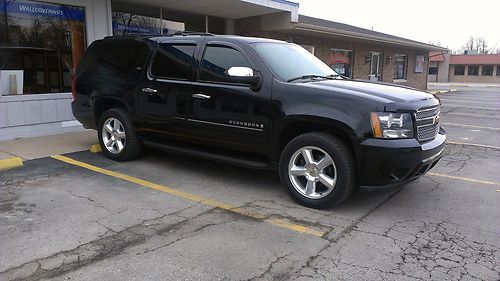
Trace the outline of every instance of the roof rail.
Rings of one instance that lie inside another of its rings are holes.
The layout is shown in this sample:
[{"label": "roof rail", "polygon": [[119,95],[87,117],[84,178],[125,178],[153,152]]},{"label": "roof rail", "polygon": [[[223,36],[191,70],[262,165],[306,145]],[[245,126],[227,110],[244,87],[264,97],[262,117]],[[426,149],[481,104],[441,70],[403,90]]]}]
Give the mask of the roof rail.
[{"label": "roof rail", "polygon": [[152,34],[136,33],[132,33],[120,35],[117,35],[105,36],[104,39],[109,39],[130,38],[137,38],[141,37],[145,38],[150,37],[161,37],[182,36],[196,35],[203,36],[213,36],[216,34],[210,33],[191,31],[177,31],[177,32],[169,34]]},{"label": "roof rail", "polygon": [[187,36],[191,35],[208,36],[214,36],[214,34],[212,33],[205,32],[187,31],[179,31],[174,33],[173,32],[172,36]]}]

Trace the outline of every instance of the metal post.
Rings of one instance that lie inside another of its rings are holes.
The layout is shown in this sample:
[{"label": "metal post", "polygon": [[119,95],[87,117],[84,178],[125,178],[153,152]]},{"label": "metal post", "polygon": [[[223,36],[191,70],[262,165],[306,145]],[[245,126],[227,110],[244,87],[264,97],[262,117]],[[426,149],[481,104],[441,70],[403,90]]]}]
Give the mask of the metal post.
[{"label": "metal post", "polygon": [[162,9],[160,6],[160,34],[164,35],[163,34],[163,18]]},{"label": "metal post", "polygon": [[4,8],[4,14],[5,26],[5,30],[6,42],[9,42],[10,40],[9,31],[8,22],[7,5],[7,0],[3,0]]},{"label": "metal post", "polygon": [[205,32],[208,33],[209,31],[209,27],[208,16],[205,16]]}]

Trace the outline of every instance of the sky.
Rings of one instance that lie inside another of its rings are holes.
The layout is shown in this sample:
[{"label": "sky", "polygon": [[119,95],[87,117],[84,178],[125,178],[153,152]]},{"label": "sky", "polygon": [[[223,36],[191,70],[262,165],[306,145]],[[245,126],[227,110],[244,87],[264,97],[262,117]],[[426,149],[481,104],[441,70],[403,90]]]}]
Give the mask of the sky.
[{"label": "sky", "polygon": [[437,43],[452,50],[460,50],[470,36],[483,36],[490,47],[500,48],[500,0],[475,0],[471,1],[451,0],[380,0],[376,1],[350,0],[346,1],[328,0],[293,0],[300,4],[299,13],[310,16],[335,21],[394,35],[427,43]]}]

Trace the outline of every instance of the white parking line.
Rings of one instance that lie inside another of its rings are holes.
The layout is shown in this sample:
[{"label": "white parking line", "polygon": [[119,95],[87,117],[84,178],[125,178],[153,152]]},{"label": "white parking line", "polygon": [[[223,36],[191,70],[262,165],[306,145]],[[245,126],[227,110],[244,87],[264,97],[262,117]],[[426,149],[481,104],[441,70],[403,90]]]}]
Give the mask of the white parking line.
[{"label": "white parking line", "polygon": [[500,118],[500,116],[492,115],[486,115],[467,113],[460,113],[450,112],[448,113],[443,113],[443,115],[456,115],[469,117],[473,117],[490,118]]},{"label": "white parking line", "polygon": [[473,96],[466,96],[455,94],[457,95],[444,95],[438,96],[441,98],[439,99],[453,98],[457,98],[474,99],[480,99],[478,100],[485,99],[493,99],[498,100],[500,97],[500,95],[494,96],[485,96],[481,95]]},{"label": "white parking line", "polygon": [[440,99],[444,102],[443,103],[449,102],[460,103],[460,102],[467,103],[476,103],[494,105],[499,105],[500,107],[500,99],[495,101],[498,101],[498,103],[496,103],[492,101],[491,102],[485,101],[477,101],[469,100],[447,99]]},{"label": "white parking line", "polygon": [[451,141],[446,141],[447,144],[459,145],[468,146],[472,146],[486,148],[496,149],[500,150],[500,147],[496,146],[482,144],[468,143],[459,142]]},{"label": "white parking line", "polygon": [[451,126],[463,127],[468,128],[475,128],[479,129],[494,130],[500,130],[500,128],[494,127],[479,126],[466,124],[451,123],[445,122],[441,122],[440,124]]},{"label": "white parking line", "polygon": [[500,108],[481,107],[464,106],[460,105],[448,104],[444,104],[445,107],[454,107],[463,108],[476,109],[489,110],[500,111]]}]

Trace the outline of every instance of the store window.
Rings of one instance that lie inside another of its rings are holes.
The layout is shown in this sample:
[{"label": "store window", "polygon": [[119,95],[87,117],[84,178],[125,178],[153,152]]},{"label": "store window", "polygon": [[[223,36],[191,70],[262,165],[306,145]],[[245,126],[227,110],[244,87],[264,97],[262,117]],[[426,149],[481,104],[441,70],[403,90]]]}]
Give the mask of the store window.
[{"label": "store window", "polygon": [[454,75],[461,76],[461,75],[465,75],[465,65],[455,65],[454,68]]},{"label": "store window", "polygon": [[500,76],[500,64],[498,65],[496,65],[496,76]]},{"label": "store window", "polygon": [[202,63],[202,67],[200,76],[200,80],[208,81],[225,82],[229,82],[227,74],[227,70],[232,67],[252,67],[244,56],[238,51],[234,49],[228,47],[220,46],[208,46],[205,51],[204,56]]},{"label": "store window", "polygon": [[195,47],[194,45],[162,44],[159,48],[152,63],[151,72],[152,76],[170,79],[191,80],[192,76],[192,70],[193,58]]},{"label": "store window", "polygon": [[482,75],[485,76],[492,76],[493,74],[493,65],[482,65]]},{"label": "store window", "polygon": [[437,75],[438,73],[438,67],[429,67],[428,72],[429,75]]},{"label": "store window", "polygon": [[394,74],[393,78],[396,80],[403,80],[407,79],[407,56],[405,55],[400,55],[396,54],[395,56],[394,69]]},{"label": "store window", "polygon": [[353,55],[352,50],[333,49],[327,62],[330,67],[337,73],[344,76],[348,77],[352,77],[352,65]]},{"label": "store window", "polygon": [[167,17],[162,9],[159,7],[150,6],[118,1],[112,1],[112,21],[113,35],[147,34],[152,35],[170,34],[179,31],[185,31],[185,23],[171,20],[167,20]]},{"label": "store window", "polygon": [[24,0],[16,1],[0,1],[0,47],[0,95],[54,93],[71,92],[71,77],[83,54],[86,46],[85,29],[85,11],[83,7]]},{"label": "store window", "polygon": [[477,76],[479,73],[479,65],[468,65],[468,75],[471,76]]}]

